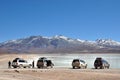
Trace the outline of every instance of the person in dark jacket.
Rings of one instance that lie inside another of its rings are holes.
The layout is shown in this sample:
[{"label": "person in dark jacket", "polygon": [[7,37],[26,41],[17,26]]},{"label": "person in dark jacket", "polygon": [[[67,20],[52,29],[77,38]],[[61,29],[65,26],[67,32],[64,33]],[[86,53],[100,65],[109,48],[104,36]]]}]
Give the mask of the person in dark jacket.
[{"label": "person in dark jacket", "polygon": [[32,63],[32,68],[34,68],[34,60]]},{"label": "person in dark jacket", "polygon": [[11,61],[9,61],[8,64],[8,68],[11,68]]}]

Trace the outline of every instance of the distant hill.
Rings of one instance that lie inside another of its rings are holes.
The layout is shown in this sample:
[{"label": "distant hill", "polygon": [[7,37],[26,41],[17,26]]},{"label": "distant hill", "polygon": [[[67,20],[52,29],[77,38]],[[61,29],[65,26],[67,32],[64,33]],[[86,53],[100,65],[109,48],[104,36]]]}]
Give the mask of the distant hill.
[{"label": "distant hill", "polygon": [[37,36],[31,36],[26,38],[14,40],[7,41],[2,43],[0,43],[0,52],[11,53],[120,53],[120,42],[114,41],[115,40],[105,39],[98,39],[95,41],[82,40],[78,39],[74,39],[60,35],[56,35],[58,36],[49,37]]}]

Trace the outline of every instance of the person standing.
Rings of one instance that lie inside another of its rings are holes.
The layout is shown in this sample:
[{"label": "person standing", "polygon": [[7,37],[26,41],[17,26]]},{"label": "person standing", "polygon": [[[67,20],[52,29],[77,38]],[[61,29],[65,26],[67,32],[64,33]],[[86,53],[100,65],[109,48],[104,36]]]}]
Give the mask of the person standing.
[{"label": "person standing", "polygon": [[34,68],[34,59],[32,63],[32,68]]},{"label": "person standing", "polygon": [[11,68],[11,61],[9,61],[8,64],[8,68]]}]

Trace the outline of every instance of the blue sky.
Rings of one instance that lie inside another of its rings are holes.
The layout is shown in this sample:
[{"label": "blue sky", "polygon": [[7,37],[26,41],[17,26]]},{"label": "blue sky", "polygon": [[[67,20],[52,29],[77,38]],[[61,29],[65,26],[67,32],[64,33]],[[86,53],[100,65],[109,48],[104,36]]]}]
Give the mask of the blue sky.
[{"label": "blue sky", "polygon": [[3,42],[9,40],[15,39],[22,38],[34,35],[50,36],[58,35],[62,35],[73,38],[77,38],[85,40],[95,40],[99,38],[108,39],[112,39],[118,41],[120,41],[120,0],[0,0],[0,42]]}]

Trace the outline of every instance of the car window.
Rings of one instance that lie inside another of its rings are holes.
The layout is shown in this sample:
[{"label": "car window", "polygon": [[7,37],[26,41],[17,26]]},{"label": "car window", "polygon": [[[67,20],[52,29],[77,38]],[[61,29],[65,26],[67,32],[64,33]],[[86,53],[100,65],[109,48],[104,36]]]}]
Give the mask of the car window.
[{"label": "car window", "polygon": [[96,58],[96,60],[101,60],[103,58]]},{"label": "car window", "polygon": [[24,60],[23,60],[19,60],[19,62],[28,62]]},{"label": "car window", "polygon": [[77,59],[73,60],[73,62],[80,62],[78,61],[80,60]]},{"label": "car window", "polygon": [[105,60],[102,60],[103,63],[109,63]]},{"label": "car window", "polygon": [[14,61],[13,59],[13,62],[17,62],[16,58]]},{"label": "car window", "polygon": [[80,62],[85,63],[85,61],[81,60],[80,61]]},{"label": "car window", "polygon": [[38,60],[38,62],[43,62],[43,60]]},{"label": "car window", "polygon": [[47,60],[47,62],[48,64],[52,64],[51,60]]}]

